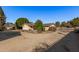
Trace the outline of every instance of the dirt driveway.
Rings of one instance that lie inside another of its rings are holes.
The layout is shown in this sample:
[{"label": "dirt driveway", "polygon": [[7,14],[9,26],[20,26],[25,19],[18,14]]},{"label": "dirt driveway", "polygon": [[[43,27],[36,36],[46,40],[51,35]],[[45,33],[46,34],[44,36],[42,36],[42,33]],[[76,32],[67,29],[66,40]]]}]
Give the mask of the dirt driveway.
[{"label": "dirt driveway", "polygon": [[59,41],[57,42],[48,49],[47,52],[79,52],[79,33],[71,32],[68,34]]},{"label": "dirt driveway", "polygon": [[[34,33],[20,32],[18,32],[16,33],[15,31],[11,32],[13,31],[9,32],[0,32],[0,41],[1,39],[0,44],[0,51],[4,51],[8,52],[6,51],[16,52],[14,51],[20,52],[29,51],[33,51],[33,48],[34,50],[37,46],[38,47],[43,45],[40,43],[44,43],[50,46],[51,45],[58,41],[66,35],[69,33],[67,33],[61,34],[57,32],[44,33],[40,34]],[[17,33],[18,33],[18,34],[17,35]]]}]

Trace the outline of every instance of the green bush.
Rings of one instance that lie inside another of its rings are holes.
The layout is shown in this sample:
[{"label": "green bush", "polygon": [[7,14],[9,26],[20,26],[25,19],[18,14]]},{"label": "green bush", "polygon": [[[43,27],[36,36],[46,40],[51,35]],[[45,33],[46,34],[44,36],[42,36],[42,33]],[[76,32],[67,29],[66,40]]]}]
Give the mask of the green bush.
[{"label": "green bush", "polygon": [[35,30],[39,31],[37,32],[42,32],[44,29],[43,24],[41,20],[37,20],[35,23]]}]

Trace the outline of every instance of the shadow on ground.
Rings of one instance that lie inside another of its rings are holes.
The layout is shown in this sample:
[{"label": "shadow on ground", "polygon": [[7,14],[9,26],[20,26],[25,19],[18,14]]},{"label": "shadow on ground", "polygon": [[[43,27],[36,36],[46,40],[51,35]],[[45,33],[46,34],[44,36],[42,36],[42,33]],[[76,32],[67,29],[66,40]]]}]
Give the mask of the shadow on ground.
[{"label": "shadow on ground", "polygon": [[78,52],[79,50],[79,37],[78,39],[79,33],[70,32],[70,33],[63,38],[52,46],[47,50],[45,51],[48,52]]},{"label": "shadow on ground", "polygon": [[0,32],[0,41],[6,40],[14,37],[22,35],[20,34],[22,33],[15,31],[3,31],[5,32]]}]

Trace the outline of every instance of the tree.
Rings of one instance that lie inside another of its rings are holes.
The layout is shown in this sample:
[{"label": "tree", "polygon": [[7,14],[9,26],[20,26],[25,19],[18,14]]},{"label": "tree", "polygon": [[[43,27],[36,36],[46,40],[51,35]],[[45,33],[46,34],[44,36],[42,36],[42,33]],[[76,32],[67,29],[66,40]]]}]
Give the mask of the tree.
[{"label": "tree", "polygon": [[19,18],[17,19],[15,24],[16,24],[17,29],[22,29],[23,24],[25,23],[29,23],[29,20],[26,18]]},{"label": "tree", "polygon": [[6,17],[2,8],[0,6],[0,31],[6,30],[5,29]]},{"label": "tree", "polygon": [[67,20],[66,27],[71,28],[72,26],[69,20],[68,22]]},{"label": "tree", "polygon": [[37,20],[35,23],[35,30],[37,30],[39,32],[43,31],[44,27],[43,28],[43,24],[41,20]]},{"label": "tree", "polygon": [[61,25],[61,27],[66,27],[67,25],[67,23],[66,22],[62,22]]},{"label": "tree", "polygon": [[54,24],[58,27],[60,26],[60,22],[58,21]]},{"label": "tree", "polygon": [[77,17],[78,18],[74,18],[71,22],[72,26],[74,27],[79,25],[79,18]]}]

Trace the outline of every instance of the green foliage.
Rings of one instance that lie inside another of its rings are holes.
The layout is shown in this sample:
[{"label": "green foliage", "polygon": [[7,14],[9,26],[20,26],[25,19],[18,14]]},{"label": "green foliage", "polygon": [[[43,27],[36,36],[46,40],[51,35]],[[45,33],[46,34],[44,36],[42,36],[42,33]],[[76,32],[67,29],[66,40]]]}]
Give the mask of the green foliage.
[{"label": "green foliage", "polygon": [[73,27],[70,20],[69,22],[68,20],[67,25],[67,27]]},{"label": "green foliage", "polygon": [[72,27],[79,26],[79,18],[77,18],[79,17],[75,18],[70,21],[66,22],[63,22],[62,21],[61,26],[66,27]]},{"label": "green foliage", "polygon": [[74,18],[71,22],[72,26],[74,26],[74,27],[79,25],[79,18],[77,17],[78,18]]},{"label": "green foliage", "polygon": [[58,21],[54,24],[58,27],[60,26],[60,22]]},{"label": "green foliage", "polygon": [[43,28],[43,24],[41,20],[37,20],[35,23],[35,30],[37,30],[39,32],[43,31],[44,27]]},{"label": "green foliage", "polygon": [[29,20],[26,18],[18,18],[16,21],[16,25],[17,29],[21,29],[24,23],[29,23]]},{"label": "green foliage", "polygon": [[67,23],[66,22],[62,22],[61,25],[61,27],[66,27],[67,25]]}]

